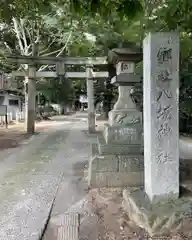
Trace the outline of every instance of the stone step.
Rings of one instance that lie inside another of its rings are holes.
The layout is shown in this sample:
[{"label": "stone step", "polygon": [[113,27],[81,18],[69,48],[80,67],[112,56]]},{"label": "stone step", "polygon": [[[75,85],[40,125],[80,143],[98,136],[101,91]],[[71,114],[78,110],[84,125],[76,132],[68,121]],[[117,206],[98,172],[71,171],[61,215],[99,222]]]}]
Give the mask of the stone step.
[{"label": "stone step", "polygon": [[144,175],[144,160],[142,155],[134,154],[136,155],[117,155],[100,155],[96,156],[89,161],[88,180],[88,185],[91,187],[118,187],[135,186],[139,186],[143,185]]},{"label": "stone step", "polygon": [[98,144],[96,143],[92,143],[91,146],[91,153],[92,157],[94,157],[98,155],[99,155]]},{"label": "stone step", "polygon": [[79,240],[79,231],[80,221],[80,217],[78,213],[68,213],[60,215],[59,215],[51,218],[49,222],[48,228],[44,237],[43,240]]},{"label": "stone step", "polygon": [[103,136],[99,136],[97,139],[98,147],[99,154],[103,155],[118,154],[122,155],[137,154],[143,154],[144,150],[143,146],[142,146],[139,144],[131,144],[133,145],[127,144],[106,144],[106,143]]},{"label": "stone step", "polygon": [[103,132],[103,136],[107,144],[121,144],[125,145],[130,144],[132,145],[133,144],[143,145],[143,138],[142,131],[142,127],[140,123],[136,124],[132,124],[124,126],[120,125],[116,126],[110,126],[109,124],[105,124],[105,127]]}]

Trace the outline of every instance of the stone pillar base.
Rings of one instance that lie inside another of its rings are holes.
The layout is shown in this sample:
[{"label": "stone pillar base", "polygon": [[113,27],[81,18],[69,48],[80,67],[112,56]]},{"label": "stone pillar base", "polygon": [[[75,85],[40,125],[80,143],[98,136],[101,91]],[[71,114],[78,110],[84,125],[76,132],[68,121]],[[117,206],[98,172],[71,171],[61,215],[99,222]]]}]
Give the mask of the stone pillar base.
[{"label": "stone pillar base", "polygon": [[186,193],[178,199],[170,201],[167,197],[167,201],[163,201],[158,204],[152,204],[149,199],[145,192],[141,189],[135,189],[129,188],[124,190],[123,197],[124,199],[123,204],[124,208],[128,215],[130,219],[134,221],[137,225],[146,230],[149,234],[149,236],[145,238],[147,239],[154,236],[158,237],[168,233],[168,231],[175,230],[179,230],[183,225],[184,220],[191,218],[192,195],[189,191],[185,191]]},{"label": "stone pillar base", "polygon": [[27,109],[26,117],[25,122],[25,131],[28,133],[33,134],[35,131],[35,111],[33,110]]},{"label": "stone pillar base", "polygon": [[95,133],[96,129],[95,131],[95,113],[93,112],[88,112],[88,129],[89,133]]},{"label": "stone pillar base", "polygon": [[143,139],[142,130],[143,130],[140,123],[135,123],[137,124],[125,125],[120,125],[110,126],[109,124],[105,124],[104,132],[103,133],[106,144],[111,144],[130,145],[134,144],[143,145]]},{"label": "stone pillar base", "polygon": [[122,156],[112,155],[107,155],[103,156],[96,156],[92,159],[89,161],[88,178],[88,182],[89,186],[93,188],[100,187],[116,187],[137,186],[141,186],[143,185],[144,175],[144,165],[143,156],[139,155],[126,155]]},{"label": "stone pillar base", "polygon": [[107,144],[103,136],[99,136],[97,140],[98,146],[98,148],[99,154],[104,155],[122,155],[137,154],[141,154],[141,156],[144,152],[144,150],[143,145],[139,144],[121,144],[115,143]]}]

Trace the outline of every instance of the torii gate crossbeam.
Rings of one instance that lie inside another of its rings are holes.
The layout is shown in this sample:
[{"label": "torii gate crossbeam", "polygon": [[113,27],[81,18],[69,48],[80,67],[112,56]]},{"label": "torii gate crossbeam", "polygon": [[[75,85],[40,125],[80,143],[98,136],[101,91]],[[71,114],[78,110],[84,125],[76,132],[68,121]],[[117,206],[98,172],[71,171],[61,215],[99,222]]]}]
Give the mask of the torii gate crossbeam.
[{"label": "torii gate crossbeam", "polygon": [[[35,105],[36,88],[34,79],[37,77],[54,77],[64,75],[69,78],[86,78],[87,80],[88,107],[88,128],[90,133],[95,132],[95,115],[93,97],[94,99],[93,87],[93,83],[92,79],[97,78],[108,78],[108,72],[93,72],[90,67],[96,65],[107,65],[107,57],[64,57],[60,58],[54,57],[37,57],[17,56],[11,55],[6,57],[9,62],[20,64],[29,64],[28,83],[28,93],[25,99],[27,108],[25,112],[26,112],[25,120],[26,126],[26,131],[29,133],[34,133],[35,129],[35,111],[36,103]],[[56,64],[56,73],[40,72],[36,72],[35,64],[50,65]],[[65,72],[64,65],[86,65],[86,72],[81,73]],[[15,74],[18,76],[25,76],[24,72],[19,74]]]},{"label": "torii gate crossbeam", "polygon": [[6,56],[6,58],[9,62],[21,64],[27,64],[32,65],[36,64],[49,65],[53,65],[57,63],[61,63],[65,65],[106,65],[107,63],[107,57],[36,57],[26,56],[22,56],[8,55],[10,56]]},{"label": "torii gate crossbeam", "polygon": [[[87,77],[86,72],[66,72],[65,75],[66,78],[81,78],[85,79]],[[36,78],[46,77],[47,78],[54,78],[58,77],[58,74],[56,72],[52,72],[47,71],[43,72],[36,72]],[[92,76],[93,80],[95,78],[107,78],[108,76],[108,72],[93,72],[92,74],[93,78]],[[16,76],[25,77],[26,75],[26,73],[25,72],[21,72],[13,71],[12,74],[13,77],[18,77]]]}]

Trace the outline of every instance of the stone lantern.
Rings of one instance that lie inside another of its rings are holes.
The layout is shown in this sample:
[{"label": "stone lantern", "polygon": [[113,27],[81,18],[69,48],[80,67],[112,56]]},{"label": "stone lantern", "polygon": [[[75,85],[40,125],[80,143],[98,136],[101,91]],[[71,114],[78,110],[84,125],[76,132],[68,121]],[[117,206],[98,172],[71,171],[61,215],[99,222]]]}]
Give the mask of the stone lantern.
[{"label": "stone lantern", "polygon": [[[142,52],[140,48],[136,46],[131,43],[127,43],[126,47],[118,48],[114,49],[109,52],[108,59],[109,64],[113,64],[116,69],[116,75],[112,77],[111,83],[112,83],[118,86],[119,97],[112,110],[109,114],[109,119],[108,124],[105,129],[105,133],[104,136],[107,143],[109,143],[111,139],[115,139],[120,141],[121,143],[129,141],[130,137],[130,133],[125,130],[126,126],[132,126],[134,129],[134,134],[132,135],[137,135],[138,141],[142,140],[141,136],[142,128],[142,112],[138,111],[135,104],[132,100],[131,95],[131,91],[133,86],[141,81],[141,77],[135,73],[135,65],[142,60]],[[111,127],[116,128],[116,131],[110,131]],[[122,130],[118,131],[120,127]]]},{"label": "stone lantern", "polygon": [[135,64],[142,60],[142,53],[141,49],[129,42],[127,45],[110,51],[108,57],[108,63],[116,68],[116,75],[113,70],[113,74],[109,73],[112,83],[118,85],[119,93],[118,99],[113,108],[109,113],[109,119],[104,129],[103,135],[98,137],[97,144],[92,149],[93,158],[89,161],[89,186],[96,187],[115,187],[138,186],[143,185],[144,176],[143,172],[144,166],[143,152],[142,121],[142,113],[138,111],[130,95],[131,88],[137,83],[141,81],[141,77],[135,74]]}]

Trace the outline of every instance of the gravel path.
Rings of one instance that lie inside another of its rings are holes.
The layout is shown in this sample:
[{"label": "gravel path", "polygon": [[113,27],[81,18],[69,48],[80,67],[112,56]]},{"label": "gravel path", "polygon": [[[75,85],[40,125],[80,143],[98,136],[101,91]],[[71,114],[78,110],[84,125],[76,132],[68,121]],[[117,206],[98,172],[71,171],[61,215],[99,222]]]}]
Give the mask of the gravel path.
[{"label": "gravel path", "polygon": [[[75,196],[71,192],[73,183],[78,181],[79,177],[77,173],[79,168],[84,168],[84,165],[88,158],[89,145],[84,133],[81,131],[82,127],[86,130],[87,126],[86,120],[81,117],[73,116],[67,122],[58,117],[57,121],[61,123],[56,125],[50,129],[38,135],[34,136],[28,141],[24,142],[22,146],[0,153],[0,197],[1,201],[0,208],[0,239],[13,240],[38,240],[47,219],[54,198],[61,182],[66,186],[68,201],[65,197],[65,206],[72,204],[72,198],[75,202]],[[53,213],[63,210],[56,206],[60,206],[61,197],[58,195]]]}]

